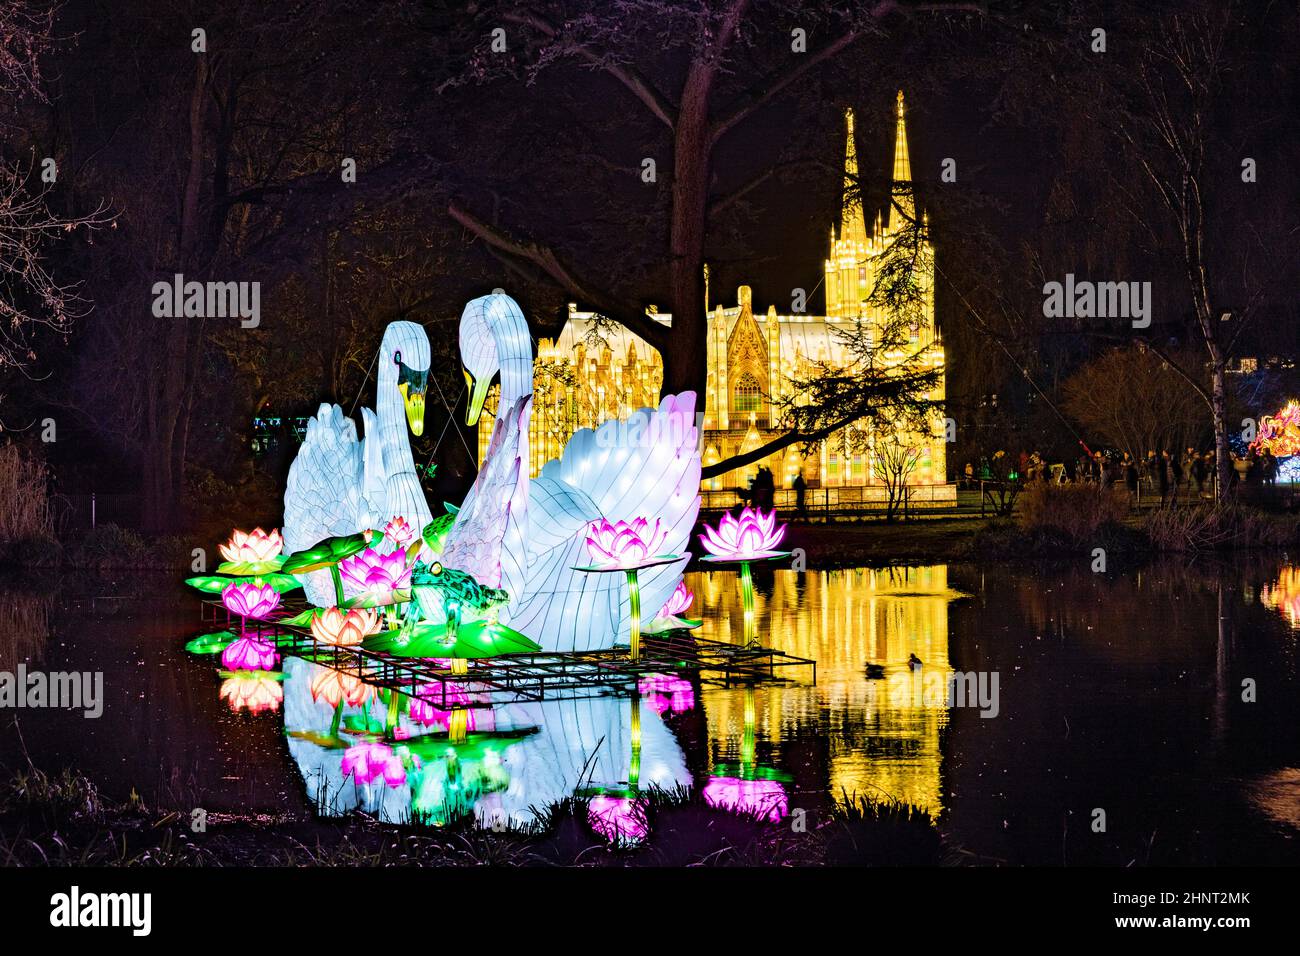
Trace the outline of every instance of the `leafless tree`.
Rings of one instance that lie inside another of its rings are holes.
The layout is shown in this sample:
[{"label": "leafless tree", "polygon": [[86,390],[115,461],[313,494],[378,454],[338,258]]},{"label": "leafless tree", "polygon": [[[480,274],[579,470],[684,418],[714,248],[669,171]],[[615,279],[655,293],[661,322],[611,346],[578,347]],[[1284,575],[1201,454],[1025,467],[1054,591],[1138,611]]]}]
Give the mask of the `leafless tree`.
[{"label": "leafless tree", "polygon": [[[1172,229],[1192,309],[1192,325],[1203,349],[1203,361],[1189,365],[1177,361],[1154,336],[1146,342],[1178,371],[1207,407],[1214,435],[1218,495],[1227,495],[1232,464],[1229,443],[1227,370],[1244,332],[1262,310],[1281,271],[1269,266],[1269,248],[1251,228],[1249,206],[1233,199],[1229,184],[1238,180],[1242,169],[1221,163],[1223,155],[1237,156],[1225,147],[1225,104],[1233,95],[1231,83],[1237,64],[1230,50],[1239,4],[1197,3],[1163,17],[1132,72],[1115,78],[1116,132],[1125,147],[1125,155],[1140,171]],[[1197,366],[1208,367],[1208,383]],[[1237,237],[1236,242],[1224,242],[1225,233]],[[1240,282],[1239,293],[1228,292]]]},{"label": "leafless tree", "polygon": [[921,448],[904,440],[902,436],[892,433],[878,435],[870,448],[874,473],[885,486],[887,498],[886,520],[893,521],[901,507],[905,506],[908,480],[921,458]]},{"label": "leafless tree", "polygon": [[103,205],[89,215],[65,218],[51,212],[46,202],[51,186],[44,184],[31,188],[27,185],[36,178],[32,167],[0,161],[0,367],[25,365],[36,359],[35,334],[40,327],[66,336],[74,318],[85,313],[90,305],[79,295],[77,283],[62,283],[52,274],[45,253],[54,241],[76,232],[88,237],[91,232],[113,221]]},{"label": "leafless tree", "polygon": [[[1061,387],[1064,409],[1088,434],[1129,454],[1135,462],[1141,462],[1149,451],[1169,450],[1176,455],[1203,438],[1206,430],[1202,395],[1171,364],[1147,348],[1132,346],[1112,349],[1078,369]],[[1185,367],[1197,367],[1187,354],[1174,356]]]},{"label": "leafless tree", "polygon": [[[76,233],[85,236],[112,221],[102,206],[86,216],[64,217],[52,213],[46,200],[53,187],[32,164],[0,159],[0,367],[25,365],[36,359],[35,334],[40,327],[66,335],[73,319],[88,309],[75,284],[60,282],[52,273],[45,256],[54,240]],[[27,98],[46,103],[40,66],[55,42],[53,23],[56,10],[53,6],[11,1],[0,6],[0,97],[15,101]]]},{"label": "leafless tree", "polygon": [[0,8],[0,97],[33,97],[44,102],[41,67],[43,58],[55,43],[54,24],[57,6],[47,3],[41,4],[18,0],[7,0]]}]

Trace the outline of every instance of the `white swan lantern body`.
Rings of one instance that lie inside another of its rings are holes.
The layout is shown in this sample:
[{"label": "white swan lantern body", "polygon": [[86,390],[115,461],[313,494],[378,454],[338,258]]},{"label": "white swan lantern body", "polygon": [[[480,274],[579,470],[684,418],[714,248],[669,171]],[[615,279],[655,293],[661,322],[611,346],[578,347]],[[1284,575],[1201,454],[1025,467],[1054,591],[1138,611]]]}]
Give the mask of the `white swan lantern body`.
[{"label": "white swan lantern body", "polygon": [[[657,409],[641,409],[624,421],[614,420],[574,433],[560,457],[547,463],[536,479],[528,480],[528,430],[532,399],[532,351],[526,321],[514,300],[501,292],[470,301],[461,318],[460,339],[469,393],[468,423],[477,422],[491,379],[500,372],[502,389],[489,449],[476,480],[447,537],[441,559],[445,565],[472,573],[480,582],[505,589],[511,596],[500,620],[537,641],[548,651],[606,649],[630,633],[630,604],[622,575],[581,572],[574,568],[589,564],[585,538],[592,522],[658,518],[667,532],[663,552],[684,555],[699,510],[700,453],[693,392],[667,396]],[[677,586],[688,557],[642,570],[639,581],[642,606],[652,613],[662,607]]]},{"label": "white swan lantern body", "polygon": [[[422,528],[432,517],[416,471],[407,429],[419,436],[423,430],[425,392],[430,364],[430,343],[421,325],[401,320],[387,326],[378,358],[376,410],[362,409],[364,439],[358,440],[355,424],[338,405],[322,403],[316,416],[309,420],[305,440],[292,464],[286,488],[283,533],[286,553],[303,550],[324,539],[384,527],[390,518],[401,515],[413,528]],[[316,571],[304,576],[306,598],[318,607],[335,604],[334,588],[327,571]]]}]

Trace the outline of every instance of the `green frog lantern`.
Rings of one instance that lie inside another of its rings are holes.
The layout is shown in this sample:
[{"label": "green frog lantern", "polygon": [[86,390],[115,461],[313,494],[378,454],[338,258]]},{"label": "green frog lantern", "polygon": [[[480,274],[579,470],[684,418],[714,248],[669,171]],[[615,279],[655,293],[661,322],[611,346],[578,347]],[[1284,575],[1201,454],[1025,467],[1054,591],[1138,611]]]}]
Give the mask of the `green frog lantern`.
[{"label": "green frog lantern", "polygon": [[417,624],[426,620],[436,620],[440,613],[446,618],[446,642],[455,643],[462,620],[486,620],[495,624],[497,610],[509,601],[509,594],[504,590],[481,585],[469,573],[445,567],[437,560],[430,563],[416,562],[412,574],[412,600],[408,603],[401,630],[403,639],[410,639]]}]

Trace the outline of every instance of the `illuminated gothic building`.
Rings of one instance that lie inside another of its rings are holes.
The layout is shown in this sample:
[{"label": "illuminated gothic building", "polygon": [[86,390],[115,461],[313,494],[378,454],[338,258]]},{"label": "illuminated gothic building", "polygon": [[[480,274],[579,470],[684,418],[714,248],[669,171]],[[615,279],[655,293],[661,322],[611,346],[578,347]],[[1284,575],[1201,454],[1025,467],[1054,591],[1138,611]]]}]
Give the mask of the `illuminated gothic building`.
[{"label": "illuminated gothic building", "polygon": [[[819,363],[836,364],[843,344],[835,329],[852,327],[859,319],[878,328],[883,319],[880,307],[869,302],[882,253],[916,213],[901,91],[898,95],[891,206],[868,227],[856,184],[858,174],[852,111],[846,112],[845,195],[838,231],[832,226],[824,276],[827,315],[779,314],[773,305],[763,313],[755,312],[749,286],[739,287],[736,306],[715,305],[708,313],[708,379],[705,405],[703,462],[705,466],[758,447],[782,433],[774,411],[790,396],[791,378],[809,378]],[[600,322],[571,304],[569,318],[558,339],[540,339],[535,367],[535,395],[530,437],[531,471],[535,476],[546,461],[558,457],[572,432],[658,403],[663,369],[658,352],[622,326]],[[883,497],[884,491],[869,449],[875,441],[892,440],[920,452],[907,480],[918,503],[953,501],[953,487],[947,484],[942,419],[936,416],[931,434],[833,435],[806,457],[796,444],[764,460],[704,482],[704,491],[743,487],[761,464],[771,469],[779,487],[787,488],[800,471],[810,488],[841,489],[834,494],[845,500]],[[885,355],[885,361],[902,362],[909,355],[918,355],[922,367],[944,369],[944,350],[934,322],[932,248],[926,240],[923,261],[930,267],[921,280],[924,319],[910,327],[910,348]],[[480,421],[479,458],[485,455],[494,419],[486,413]],[[671,316],[649,310],[652,318],[671,327]],[[944,399],[942,374],[931,398]],[[495,392],[486,407],[495,408]]]}]

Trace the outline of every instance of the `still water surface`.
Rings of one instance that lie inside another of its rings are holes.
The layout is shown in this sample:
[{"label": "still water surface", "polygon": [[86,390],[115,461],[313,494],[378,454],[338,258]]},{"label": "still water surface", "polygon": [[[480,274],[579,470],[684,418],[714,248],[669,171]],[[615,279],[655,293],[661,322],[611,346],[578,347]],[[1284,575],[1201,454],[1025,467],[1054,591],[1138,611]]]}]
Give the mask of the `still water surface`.
[{"label": "still water surface", "polygon": [[[17,711],[21,736],[4,713],[0,763],[11,769],[30,759],[43,768],[77,767],[115,798],[134,790],[148,802],[274,817],[357,807],[401,819],[411,806],[442,807],[450,792],[480,815],[520,816],[581,786],[617,797],[623,784],[694,785],[719,801],[774,813],[825,807],[845,793],[897,798],[929,810],[960,857],[972,863],[1102,864],[1300,862],[1300,674],[1297,666],[1300,572],[1278,560],[1224,565],[1164,564],[1103,576],[1079,567],[1051,569],[946,565],[808,572],[765,569],[754,572],[760,638],[793,654],[818,660],[817,684],[755,690],[663,685],[634,705],[622,699],[507,705],[475,712],[475,733],[491,745],[468,749],[401,788],[358,787],[341,773],[342,750],[328,745],[331,708],[309,692],[321,668],[290,660],[279,707],[256,714],[233,711],[210,660],[189,657],[180,646],[199,629],[195,599],[167,585],[120,598],[121,584],[82,581],[59,590],[0,584],[0,670],[28,667],[104,672],[105,712],[97,721],[61,711]],[[726,571],[688,574],[705,637],[740,642],[741,606],[738,579]],[[983,679],[984,698],[954,707],[945,690],[953,673]],[[867,661],[884,665],[883,678],[867,679]],[[405,716],[403,732],[420,733]]]}]

